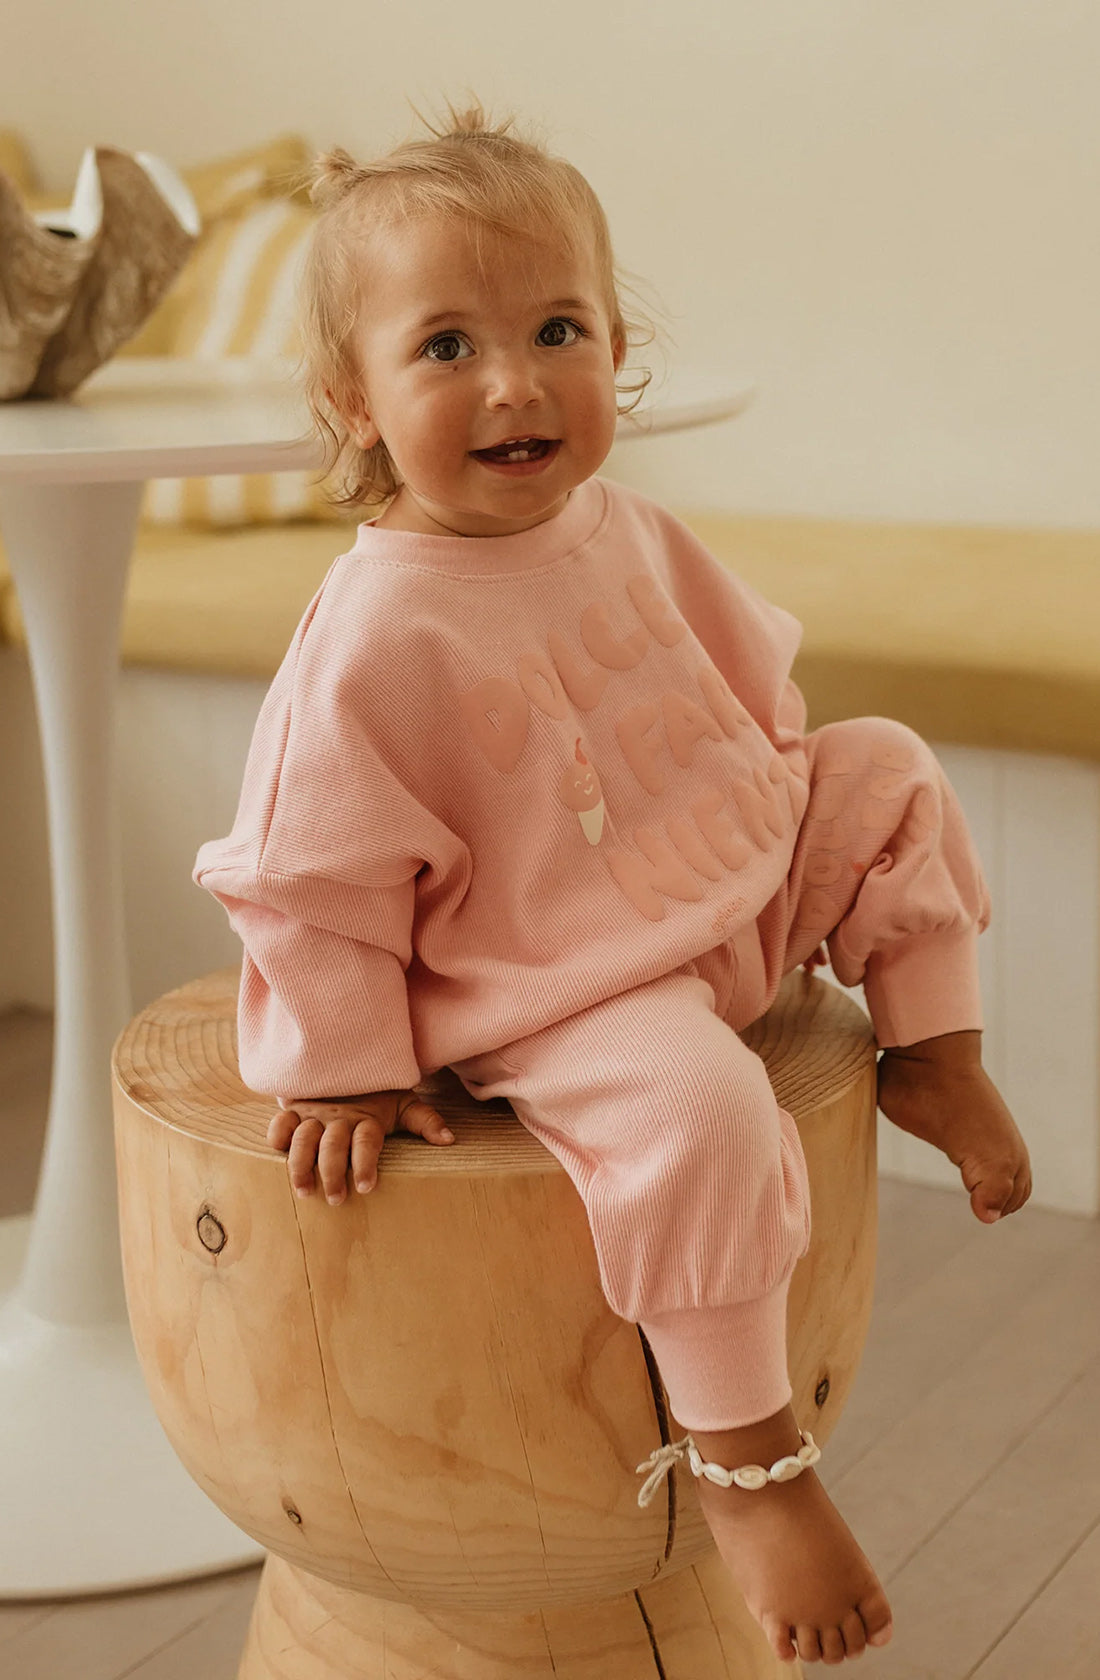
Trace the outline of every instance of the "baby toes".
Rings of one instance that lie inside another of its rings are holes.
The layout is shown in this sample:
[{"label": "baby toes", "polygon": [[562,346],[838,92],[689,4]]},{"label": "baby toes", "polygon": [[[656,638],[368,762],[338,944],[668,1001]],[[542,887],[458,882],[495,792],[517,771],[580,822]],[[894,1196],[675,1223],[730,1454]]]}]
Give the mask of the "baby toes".
[{"label": "baby toes", "polygon": [[823,1662],[828,1666],[839,1664],[845,1660],[845,1646],[844,1637],[838,1627],[823,1628],[820,1632],[820,1642]]},{"label": "baby toes", "polygon": [[870,1594],[857,1605],[867,1632],[867,1643],[876,1646],[885,1646],[892,1637],[892,1618],[886,1598],[881,1592],[877,1591]]},{"label": "baby toes", "polygon": [[971,1198],[973,1211],[982,1222],[991,1224],[998,1221],[1002,1216],[1002,1207],[976,1195]]},{"label": "baby toes", "polygon": [[796,1640],[799,1658],[803,1662],[821,1660],[821,1648],[817,1628],[806,1624],[798,1624],[796,1631]]},{"label": "baby toes", "polygon": [[793,1639],[794,1628],[785,1621],[780,1621],[774,1616],[764,1616],[761,1625],[767,1636],[767,1642],[779,1658],[779,1662],[788,1663],[798,1662],[798,1651],[794,1650]]},{"label": "baby toes", "polygon": [[1014,1175],[1003,1167],[991,1166],[987,1163],[974,1163],[966,1162],[962,1169],[964,1185],[970,1193],[972,1209],[976,1216],[985,1223],[993,1223],[1001,1217],[1011,1197],[1015,1187]]},{"label": "baby toes", "polygon": [[1030,1198],[1032,1191],[1032,1184],[1030,1170],[1022,1173],[1018,1173],[1014,1181],[1013,1191],[1010,1200],[1003,1210],[1002,1216],[1018,1211]]},{"label": "baby toes", "polygon": [[867,1635],[862,1618],[857,1610],[853,1610],[843,1618],[842,1628],[847,1656],[852,1657],[859,1655],[864,1651],[867,1641]]},{"label": "baby toes", "polygon": [[785,1662],[793,1662],[798,1658],[791,1636],[793,1631],[789,1625],[781,1622],[773,1616],[765,1619],[763,1626],[773,1650],[778,1658]]}]

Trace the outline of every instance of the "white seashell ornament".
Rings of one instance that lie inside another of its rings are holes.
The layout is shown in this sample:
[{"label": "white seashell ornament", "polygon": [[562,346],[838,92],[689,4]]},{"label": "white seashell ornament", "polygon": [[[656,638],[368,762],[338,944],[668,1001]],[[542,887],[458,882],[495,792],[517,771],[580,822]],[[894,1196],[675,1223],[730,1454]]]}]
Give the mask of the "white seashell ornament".
[{"label": "white seashell ornament", "polygon": [[195,244],[201,226],[198,210],[184,180],[165,162],[151,155],[95,146],[84,152],[70,208],[30,213],[12,181],[0,171],[0,399],[67,396],[139,330],[174,281]]},{"label": "white seashell ornament", "polygon": [[756,1490],[766,1485],[769,1479],[768,1471],[763,1467],[758,1465],[751,1465],[735,1469],[732,1473],[734,1482],[743,1489]]}]

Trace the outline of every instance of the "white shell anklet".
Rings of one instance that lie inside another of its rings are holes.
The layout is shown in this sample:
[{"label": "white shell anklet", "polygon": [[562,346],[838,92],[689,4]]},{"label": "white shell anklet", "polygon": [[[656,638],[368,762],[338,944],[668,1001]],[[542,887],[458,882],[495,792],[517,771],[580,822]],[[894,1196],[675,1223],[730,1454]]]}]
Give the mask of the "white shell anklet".
[{"label": "white shell anklet", "polygon": [[638,1506],[645,1507],[652,1501],[660,1484],[670,1471],[674,1463],[687,1459],[693,1474],[725,1487],[735,1484],[746,1490],[757,1490],[772,1482],[783,1482],[795,1479],[803,1470],[819,1461],[821,1453],[810,1432],[799,1430],[803,1445],[797,1454],[782,1457],[768,1469],[754,1464],[731,1470],[703,1460],[690,1433],[677,1443],[665,1445],[653,1452],[647,1461],[637,1467],[636,1473],[651,1472],[638,1494]]}]

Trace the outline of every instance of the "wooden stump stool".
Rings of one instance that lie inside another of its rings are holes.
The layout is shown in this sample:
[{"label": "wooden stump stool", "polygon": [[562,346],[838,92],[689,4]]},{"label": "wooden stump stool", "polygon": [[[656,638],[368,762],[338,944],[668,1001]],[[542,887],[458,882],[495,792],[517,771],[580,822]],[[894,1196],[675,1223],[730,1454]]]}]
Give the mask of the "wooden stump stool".
[{"label": "wooden stump stool", "polygon": [[[132,1020],[114,1049],[116,1140],[125,1285],[136,1348],[159,1420],[190,1475],[236,1524],[268,1549],[238,1680],[750,1680],[788,1680],[802,1669],[776,1660],[715,1550],[689,1469],[675,1469],[649,1508],[638,1507],[639,1466],[659,1444],[682,1437],[641,1331],[606,1305],[583,1201],[563,1168],[502,1101],[475,1103],[448,1068],[431,1081],[431,1097],[459,1140],[443,1150],[407,1134],[386,1140],[376,1190],[336,1206],[292,1194],[284,1156],[264,1142],[273,1105],[242,1087],[235,1057],[236,972],[229,969],[165,995]],[[791,1280],[788,1339],[795,1417],[824,1444],[856,1375],[871,1311],[877,1223],[874,1043],[866,1016],[837,988],[796,970],[768,1014],[741,1035],[763,1058],[779,1101],[797,1120],[812,1185],[813,1241]]]}]

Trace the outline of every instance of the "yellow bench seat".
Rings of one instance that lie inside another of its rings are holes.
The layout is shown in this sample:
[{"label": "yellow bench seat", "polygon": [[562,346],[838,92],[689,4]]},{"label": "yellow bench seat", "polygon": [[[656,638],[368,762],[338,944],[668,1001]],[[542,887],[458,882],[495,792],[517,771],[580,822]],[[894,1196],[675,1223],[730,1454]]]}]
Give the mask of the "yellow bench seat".
[{"label": "yellow bench seat", "polygon": [[[680,512],[720,561],[800,618],[806,634],[793,672],[808,700],[810,727],[854,714],[896,716],[933,741],[1100,759],[1100,532]],[[306,521],[221,531],[143,525],[139,529],[124,615],[122,653],[124,664],[265,679],[272,677],[302,612],[334,558],[354,542],[354,525]],[[0,551],[0,639],[20,643],[23,635],[18,603]]]}]

